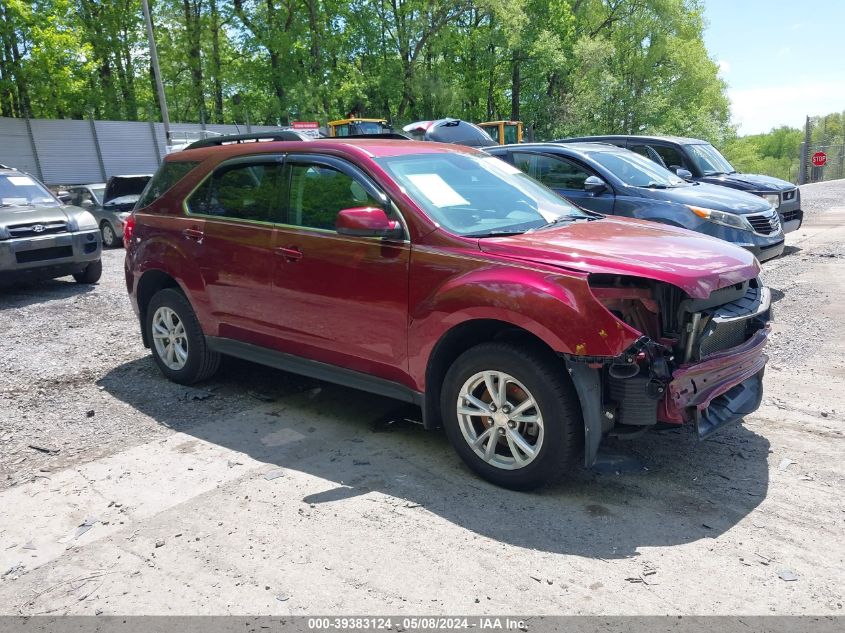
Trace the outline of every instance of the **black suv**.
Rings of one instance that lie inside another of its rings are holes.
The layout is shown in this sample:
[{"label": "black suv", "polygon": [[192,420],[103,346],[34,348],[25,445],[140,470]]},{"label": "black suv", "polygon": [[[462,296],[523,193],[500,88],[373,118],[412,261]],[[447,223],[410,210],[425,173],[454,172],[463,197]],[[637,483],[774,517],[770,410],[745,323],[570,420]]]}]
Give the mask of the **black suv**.
[{"label": "black suv", "polygon": [[800,191],[795,185],[783,180],[763,175],[739,173],[719,151],[708,142],[692,138],[664,136],[609,135],[562,139],[556,142],[599,142],[610,143],[636,152],[688,179],[723,186],[748,192],[766,198],[779,213],[783,232],[787,233],[800,228],[803,218],[800,202]]}]

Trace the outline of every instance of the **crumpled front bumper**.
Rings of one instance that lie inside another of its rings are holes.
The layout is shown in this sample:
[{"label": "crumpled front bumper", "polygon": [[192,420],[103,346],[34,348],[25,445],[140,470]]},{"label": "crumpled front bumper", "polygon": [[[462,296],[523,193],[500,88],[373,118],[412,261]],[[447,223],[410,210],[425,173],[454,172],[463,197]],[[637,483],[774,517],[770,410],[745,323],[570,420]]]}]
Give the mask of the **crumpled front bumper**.
[{"label": "crumpled front bumper", "polygon": [[679,412],[692,413],[699,437],[704,438],[720,428],[737,421],[757,409],[762,399],[762,377],[768,357],[763,352],[772,327],[767,324],[741,345],[714,353],[698,362],[682,365],[672,373],[672,379],[669,385],[669,396],[672,408]]}]

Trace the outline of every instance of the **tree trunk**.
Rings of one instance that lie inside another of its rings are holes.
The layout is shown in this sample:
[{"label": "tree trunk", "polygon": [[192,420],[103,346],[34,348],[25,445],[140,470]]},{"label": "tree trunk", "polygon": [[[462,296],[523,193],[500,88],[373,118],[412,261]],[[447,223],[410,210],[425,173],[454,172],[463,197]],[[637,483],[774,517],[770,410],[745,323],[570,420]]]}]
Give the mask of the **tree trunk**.
[{"label": "tree trunk", "polygon": [[221,27],[217,3],[217,0],[210,0],[211,29],[212,47],[211,68],[213,92],[213,118],[216,123],[223,124],[223,96],[221,72],[221,64],[219,31]]},{"label": "tree trunk", "polygon": [[512,68],[511,110],[511,120],[517,121],[520,120],[520,90],[521,86],[520,69],[520,50],[515,50],[513,55]]},{"label": "tree trunk", "polygon": [[205,121],[205,104],[204,100],[200,34],[201,28],[202,0],[183,0],[183,4],[187,41],[188,63],[191,77],[192,97],[200,121]]}]

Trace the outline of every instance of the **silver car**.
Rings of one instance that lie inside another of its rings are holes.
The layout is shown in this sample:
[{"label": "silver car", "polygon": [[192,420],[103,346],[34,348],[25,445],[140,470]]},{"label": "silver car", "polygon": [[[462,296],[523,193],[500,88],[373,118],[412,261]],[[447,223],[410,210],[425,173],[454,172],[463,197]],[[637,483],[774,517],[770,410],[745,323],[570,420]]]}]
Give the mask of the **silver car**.
[{"label": "silver car", "polygon": [[94,215],[100,228],[104,246],[111,247],[121,246],[125,221],[152,176],[148,175],[130,175],[112,176],[107,183],[97,183],[71,186],[67,188],[70,204],[84,208]]}]

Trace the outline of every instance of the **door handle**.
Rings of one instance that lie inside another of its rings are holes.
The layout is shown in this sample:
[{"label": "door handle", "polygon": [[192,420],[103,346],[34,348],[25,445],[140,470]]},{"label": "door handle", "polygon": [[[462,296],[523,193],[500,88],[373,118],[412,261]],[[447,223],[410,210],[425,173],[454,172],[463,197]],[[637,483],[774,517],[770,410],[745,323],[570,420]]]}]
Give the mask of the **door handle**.
[{"label": "door handle", "polygon": [[202,230],[194,228],[187,228],[182,231],[183,236],[187,238],[187,239],[191,239],[196,241],[201,242],[204,236],[204,232]]},{"label": "door handle", "polygon": [[296,261],[302,258],[303,254],[298,248],[292,246],[290,247],[278,247],[274,249],[275,253],[283,257],[288,261]]}]

